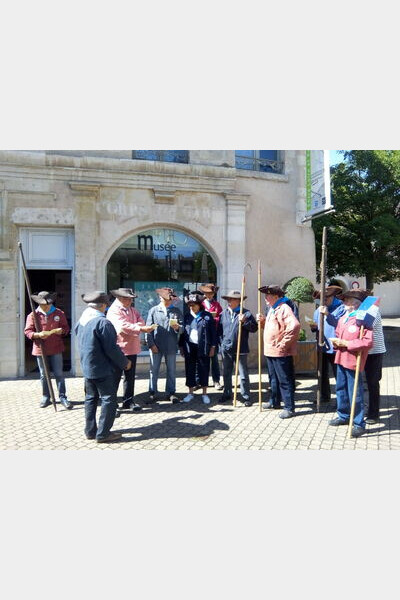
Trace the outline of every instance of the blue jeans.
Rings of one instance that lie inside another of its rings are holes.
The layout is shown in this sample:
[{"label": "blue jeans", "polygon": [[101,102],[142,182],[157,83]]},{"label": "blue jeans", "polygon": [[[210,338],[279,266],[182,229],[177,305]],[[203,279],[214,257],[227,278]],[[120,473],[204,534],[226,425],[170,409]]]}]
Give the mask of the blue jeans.
[{"label": "blue jeans", "polygon": [[294,398],[295,387],[294,382],[294,365],[292,356],[288,356],[284,357],[267,357],[267,364],[270,383],[271,397],[270,402],[275,407],[279,407],[281,399],[283,400],[285,409],[294,412],[295,409]]},{"label": "blue jeans", "polygon": [[[63,357],[61,353],[53,355],[46,356],[48,362],[49,370],[53,372],[56,382],[60,399],[66,397],[66,392],[65,379],[63,373]],[[50,400],[50,394],[45,376],[43,362],[41,355],[36,357],[40,373],[40,378],[42,387],[42,391],[43,399]]]},{"label": "blue jeans", "polygon": [[[91,379],[85,378],[84,382],[85,390],[85,418],[86,422],[85,429],[85,435],[91,437],[96,436],[97,439],[102,439],[108,436],[114,422],[117,406],[115,375],[111,374],[104,378]],[[96,413],[99,400],[101,401],[101,410],[98,427],[96,421]]]},{"label": "blue jeans", "polygon": [[[344,420],[349,421],[355,378],[355,370],[351,370],[337,364],[336,388],[337,406],[337,413],[339,417]],[[355,403],[354,425],[365,428],[364,417],[363,387],[362,376],[360,372],[359,378]]]},{"label": "blue jeans", "polygon": [[[224,389],[223,396],[230,399],[232,396],[232,376],[234,371],[236,360],[236,353],[233,354],[222,350],[223,368]],[[250,396],[250,385],[247,361],[247,354],[240,354],[239,359],[240,392],[243,400],[249,400]]]},{"label": "blue jeans", "polygon": [[168,396],[174,394],[176,390],[176,354],[164,354],[159,351],[157,354],[150,351],[150,364],[149,387],[149,393],[158,393],[158,387],[157,387],[159,371],[162,359],[163,355],[164,356],[166,367],[166,382],[165,391]]}]

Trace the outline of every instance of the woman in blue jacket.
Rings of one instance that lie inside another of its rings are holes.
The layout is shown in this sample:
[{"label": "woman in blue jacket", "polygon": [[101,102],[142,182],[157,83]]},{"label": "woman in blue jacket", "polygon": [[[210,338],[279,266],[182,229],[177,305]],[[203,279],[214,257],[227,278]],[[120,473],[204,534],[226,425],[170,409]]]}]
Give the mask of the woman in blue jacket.
[{"label": "woman in blue jacket", "polygon": [[196,385],[196,368],[200,385],[203,389],[202,400],[204,404],[210,404],[210,399],[207,394],[207,390],[210,366],[210,358],[214,355],[217,344],[217,337],[215,323],[212,315],[204,309],[202,304],[205,295],[196,291],[185,297],[185,302],[189,310],[186,313],[184,317],[183,332],[180,337],[179,345],[181,353],[185,359],[186,384],[189,388],[189,393],[182,401],[189,402],[194,399],[194,389]]}]

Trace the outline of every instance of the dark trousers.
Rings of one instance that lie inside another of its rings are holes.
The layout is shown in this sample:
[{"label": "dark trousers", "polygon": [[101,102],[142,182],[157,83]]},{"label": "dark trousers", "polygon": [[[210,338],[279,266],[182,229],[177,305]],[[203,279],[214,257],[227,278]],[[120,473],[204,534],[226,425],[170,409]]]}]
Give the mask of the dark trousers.
[{"label": "dark trousers", "polygon": [[[216,347],[214,357],[211,357],[211,371],[212,379],[214,383],[219,383],[220,379],[220,375],[219,358],[218,353]],[[200,385],[199,377],[197,371],[196,372],[196,385]]]},{"label": "dark trousers", "polygon": [[198,350],[198,345],[189,343],[190,352],[185,354],[186,385],[190,388],[195,387],[196,383],[202,387],[208,387],[208,382],[210,366],[210,357],[199,355]]},{"label": "dark trousers", "polygon": [[367,418],[378,420],[379,419],[380,401],[380,382],[382,375],[383,352],[379,354],[369,354],[365,366],[365,374],[368,388],[369,400]]},{"label": "dark trousers", "polygon": [[335,353],[330,353],[322,352],[321,369],[321,401],[330,401],[331,395],[331,391],[329,379],[330,373],[330,365],[331,367],[336,381],[337,370],[337,366],[334,361],[335,359]]},{"label": "dark trousers", "polygon": [[[114,421],[117,407],[115,378],[115,374],[111,374],[105,378],[91,379],[85,378],[84,382],[85,388],[85,418],[86,422],[85,429],[85,435],[91,437],[96,436],[97,440],[108,436]],[[101,410],[98,427],[96,421],[96,413],[99,400],[101,401]]]},{"label": "dark trousers", "polygon": [[137,355],[125,355],[131,361],[132,365],[129,370],[116,370],[116,392],[118,392],[119,382],[120,384],[121,374],[123,378],[123,402],[133,401],[134,393],[135,375],[136,369]]},{"label": "dark trousers", "polygon": [[285,408],[286,409],[294,413],[294,393],[295,389],[294,380],[294,364],[292,355],[285,357],[267,357],[267,364],[270,382],[270,390],[271,394],[270,401],[274,407],[279,407],[281,399],[283,400]]},{"label": "dark trousers", "polygon": [[213,357],[211,357],[211,366],[212,378],[213,382],[218,383],[219,383],[220,377],[220,370],[219,363],[218,348],[215,348],[215,353]]}]

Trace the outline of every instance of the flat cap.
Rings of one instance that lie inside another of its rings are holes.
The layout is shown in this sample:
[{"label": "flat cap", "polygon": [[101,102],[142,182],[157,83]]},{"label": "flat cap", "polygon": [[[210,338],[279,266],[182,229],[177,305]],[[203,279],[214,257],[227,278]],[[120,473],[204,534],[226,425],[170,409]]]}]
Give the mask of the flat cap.
[{"label": "flat cap", "polygon": [[[224,299],[226,300],[231,299],[241,299],[241,292],[237,290],[231,290],[225,295],[221,296],[223,300]],[[244,300],[248,297],[244,295],[243,300]]]},{"label": "flat cap", "polygon": [[258,288],[261,293],[275,295],[281,297],[285,295],[282,289],[279,285],[275,284],[271,284],[273,285],[268,285]]},{"label": "flat cap", "polygon": [[119,288],[114,290],[110,290],[110,293],[115,297],[125,297],[136,298],[138,297],[135,293],[133,289],[129,288]]},{"label": "flat cap", "polygon": [[56,293],[51,293],[47,291],[42,291],[37,294],[31,294],[31,297],[36,303],[41,304],[52,304],[54,301],[57,295]]},{"label": "flat cap", "polygon": [[110,299],[108,294],[104,291],[101,291],[97,290],[84,294],[81,295],[82,299],[85,303],[89,303],[106,304],[108,303]]}]

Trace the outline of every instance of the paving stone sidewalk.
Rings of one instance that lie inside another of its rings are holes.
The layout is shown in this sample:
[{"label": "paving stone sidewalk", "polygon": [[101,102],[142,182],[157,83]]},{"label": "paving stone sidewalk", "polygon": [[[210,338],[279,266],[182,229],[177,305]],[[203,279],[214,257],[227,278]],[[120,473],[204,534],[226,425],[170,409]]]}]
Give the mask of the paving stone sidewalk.
[{"label": "paving stone sidewalk", "polygon": [[[287,450],[395,450],[400,449],[400,422],[399,418],[400,392],[400,343],[388,344],[388,352],[385,358],[381,388],[382,405],[380,423],[366,427],[368,432],[359,439],[347,439],[347,427],[330,427],[328,423],[335,413],[335,400],[317,413],[312,402],[316,395],[316,378],[297,376],[296,399],[296,417],[281,421],[276,410],[259,412],[258,403],[258,376],[255,371],[250,373],[253,407],[244,407],[239,401],[237,407],[215,403],[222,393],[212,388],[208,389],[212,403],[206,407],[201,401],[200,391],[196,393],[196,399],[189,404],[183,403],[174,405],[163,400],[155,405],[144,406],[149,382],[146,376],[140,374],[135,384],[136,398],[145,408],[135,415],[124,410],[112,429],[123,433],[123,441],[100,445],[84,437],[83,379],[78,377],[66,379],[68,397],[75,405],[69,412],[57,403],[57,413],[52,406],[40,409],[40,385],[37,378],[0,381],[0,450],[96,450],[100,451],[121,450]],[[182,399],[187,392],[184,377],[177,377],[177,393]],[[263,375],[263,398],[266,399],[267,377]],[[161,379],[159,389],[164,390],[165,380]]]}]

